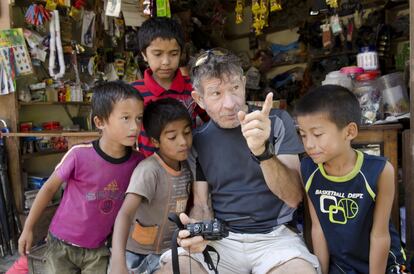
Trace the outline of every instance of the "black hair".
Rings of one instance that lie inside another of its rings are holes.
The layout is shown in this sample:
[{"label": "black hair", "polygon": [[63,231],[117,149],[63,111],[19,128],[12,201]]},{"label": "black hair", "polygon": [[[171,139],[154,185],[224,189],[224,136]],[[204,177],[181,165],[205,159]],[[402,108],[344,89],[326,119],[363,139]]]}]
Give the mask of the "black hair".
[{"label": "black hair", "polygon": [[150,44],[154,40],[158,38],[172,40],[170,39],[175,39],[180,47],[181,51],[183,50],[184,46],[184,37],[182,29],[180,24],[175,20],[170,18],[164,17],[152,17],[144,22],[139,29],[138,34],[139,50],[145,53],[146,49]]},{"label": "black hair", "polygon": [[346,88],[336,85],[323,85],[312,90],[305,95],[296,103],[295,110],[295,116],[302,116],[317,113],[324,112],[328,114],[330,120],[340,129],[344,128],[347,125],[352,122],[356,123],[359,126],[361,122],[361,111],[358,99],[356,97],[353,93]]},{"label": "black hair", "polygon": [[171,98],[164,98],[150,103],[145,107],[144,111],[143,120],[143,124],[148,137],[153,138],[159,141],[161,133],[164,129],[168,123],[175,121],[182,120],[187,120],[191,126],[192,121],[187,109],[181,102],[175,99]]},{"label": "black hair", "polygon": [[113,109],[114,104],[122,100],[125,100],[131,98],[135,98],[138,100],[143,102],[143,99],[137,90],[130,85],[125,83],[121,81],[112,81],[110,82],[106,82],[98,85],[93,88],[92,105],[92,118],[96,116],[101,119],[106,120],[108,119]]}]

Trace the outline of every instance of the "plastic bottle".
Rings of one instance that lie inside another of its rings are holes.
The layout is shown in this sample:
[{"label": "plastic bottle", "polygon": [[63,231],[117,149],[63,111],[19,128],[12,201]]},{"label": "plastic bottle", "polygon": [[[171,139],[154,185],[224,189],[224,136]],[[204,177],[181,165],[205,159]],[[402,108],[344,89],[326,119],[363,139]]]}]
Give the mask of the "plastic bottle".
[{"label": "plastic bottle", "polygon": [[376,80],[378,76],[378,72],[368,72],[357,76],[353,91],[357,97],[359,101],[361,109],[362,119],[362,124],[372,124],[379,120],[383,118],[383,111],[381,95],[378,85]]},{"label": "plastic bottle", "polygon": [[48,102],[57,102],[58,100],[57,92],[53,84],[53,80],[52,79],[48,79],[46,82],[46,97]]}]

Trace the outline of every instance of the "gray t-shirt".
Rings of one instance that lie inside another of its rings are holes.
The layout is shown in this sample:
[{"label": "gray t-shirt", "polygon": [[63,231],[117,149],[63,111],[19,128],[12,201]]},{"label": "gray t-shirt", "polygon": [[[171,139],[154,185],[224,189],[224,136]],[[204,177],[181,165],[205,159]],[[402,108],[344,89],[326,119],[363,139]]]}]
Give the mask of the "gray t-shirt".
[{"label": "gray t-shirt", "polygon": [[149,254],[151,253],[160,254],[170,248],[171,240],[172,235],[176,227],[174,223],[170,222],[167,218],[170,212],[178,214],[184,212],[186,208],[188,197],[188,186],[192,183],[193,177],[186,161],[181,162],[181,171],[176,171],[171,168],[155,153],[138,164],[131,177],[129,186],[126,193],[133,193],[143,197],[136,213],[135,217],[143,227],[155,226],[159,228],[154,244],[144,245],[138,243],[130,237],[135,225],[135,220],[131,225],[130,232],[130,236],[127,243],[127,250],[141,254]]},{"label": "gray t-shirt", "polygon": [[[194,154],[196,158],[196,177],[198,181],[208,181],[212,201],[212,205],[215,217],[223,220],[236,217],[251,216],[251,220],[230,223],[230,230],[239,233],[265,233],[271,231],[275,226],[292,221],[295,209],[291,208],[271,192],[264,179],[259,163],[253,158],[239,127],[232,129],[221,129],[215,122],[211,121],[195,131],[193,142]],[[271,140],[275,146],[275,155],[288,154],[297,154],[303,152],[303,147],[296,132],[292,118],[284,110],[272,109],[270,115],[272,125],[271,130]]]}]

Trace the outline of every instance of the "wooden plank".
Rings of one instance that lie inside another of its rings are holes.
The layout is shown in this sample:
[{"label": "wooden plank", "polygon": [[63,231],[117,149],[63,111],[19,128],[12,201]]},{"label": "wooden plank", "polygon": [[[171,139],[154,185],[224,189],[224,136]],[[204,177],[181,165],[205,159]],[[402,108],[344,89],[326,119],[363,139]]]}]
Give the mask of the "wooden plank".
[{"label": "wooden plank", "polygon": [[[414,168],[410,167],[410,174],[409,179],[406,183],[405,191],[406,203],[406,219],[407,245],[406,247],[408,255],[410,256],[414,255],[414,198]],[[410,90],[414,92],[414,35],[410,35]],[[410,145],[409,147],[410,159],[413,159],[414,155],[414,151],[413,147],[414,143],[414,118],[411,114],[410,121]],[[410,34],[414,33],[414,5],[410,5]],[[414,96],[410,96],[410,113],[413,114],[414,112]]]},{"label": "wooden plank", "polygon": [[6,138],[6,144],[8,159],[8,171],[10,183],[14,198],[16,208],[18,212],[22,212],[23,208],[23,186],[21,176],[21,167],[19,159],[20,147],[20,140],[15,138]]},{"label": "wooden plank", "polygon": [[8,1],[0,1],[0,29],[9,29],[10,27],[10,11],[8,3]]},{"label": "wooden plank", "polygon": [[388,160],[394,168],[394,175],[395,191],[393,205],[391,213],[391,219],[398,232],[400,228],[399,207],[399,196],[398,173],[398,134],[397,130],[384,130],[384,156],[388,158]]},{"label": "wooden plank", "polygon": [[[23,192],[21,178],[21,167],[19,159],[20,147],[20,140],[14,139],[6,138],[6,146],[8,157],[8,171],[10,183],[14,198],[16,207],[19,212],[21,212],[23,208]],[[0,118],[5,119],[6,120],[11,131],[16,131],[17,129],[18,113],[15,92],[10,94],[0,96]],[[0,2],[4,4],[4,1]]]},{"label": "wooden plank", "polygon": [[19,102],[19,105],[22,106],[27,106],[44,105],[91,105],[91,103],[89,102],[26,102]]},{"label": "wooden plank", "polygon": [[414,239],[412,235],[413,234],[409,235],[408,230],[407,232],[408,217],[409,212],[412,212],[414,205],[412,196],[408,196],[407,193],[409,192],[411,171],[412,163],[410,144],[410,130],[404,130],[402,134],[402,172],[403,170],[402,177],[402,182],[404,190],[404,202],[406,213],[406,219],[405,217],[406,223],[405,227],[406,237],[406,241],[413,241]]},{"label": "wooden plank", "polygon": [[99,137],[100,133],[96,131],[83,131],[79,132],[61,131],[42,131],[40,132],[18,132],[4,133],[3,135],[7,137],[54,137],[52,136],[59,137],[90,137],[88,136],[95,137]]}]

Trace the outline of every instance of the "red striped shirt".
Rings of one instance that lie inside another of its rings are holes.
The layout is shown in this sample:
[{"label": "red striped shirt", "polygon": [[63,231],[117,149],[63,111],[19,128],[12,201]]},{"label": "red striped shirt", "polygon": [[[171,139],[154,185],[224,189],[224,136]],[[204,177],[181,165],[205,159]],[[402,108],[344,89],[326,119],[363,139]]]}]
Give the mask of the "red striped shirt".
[{"label": "red striped shirt", "polygon": [[[209,118],[204,110],[198,106],[191,96],[193,88],[189,77],[186,77],[182,75],[179,69],[178,69],[169,89],[166,89],[159,85],[152,76],[152,71],[148,68],[144,73],[144,79],[136,81],[130,84],[140,93],[144,100],[144,107],[152,101],[155,101],[164,98],[173,98],[178,100],[186,106],[193,121],[193,125],[195,128],[197,116],[199,116],[203,122],[210,120]],[[139,150],[147,157],[153,154],[156,150],[145,132],[144,128],[142,128],[138,140]]]}]

